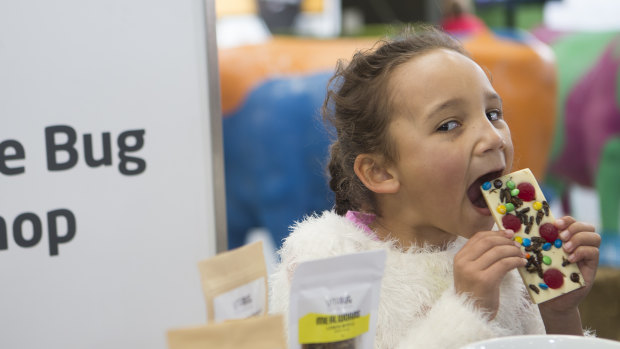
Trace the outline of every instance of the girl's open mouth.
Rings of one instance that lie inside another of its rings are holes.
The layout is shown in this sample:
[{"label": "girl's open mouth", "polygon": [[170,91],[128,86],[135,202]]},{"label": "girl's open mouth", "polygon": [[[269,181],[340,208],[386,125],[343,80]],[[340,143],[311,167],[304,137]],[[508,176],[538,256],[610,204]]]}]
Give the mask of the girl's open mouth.
[{"label": "girl's open mouth", "polygon": [[474,207],[478,208],[480,212],[486,215],[491,215],[486,202],[481,191],[481,187],[483,183],[494,179],[502,175],[502,170],[496,171],[490,172],[480,177],[475,181],[470,186],[467,191],[468,198],[472,203]]}]

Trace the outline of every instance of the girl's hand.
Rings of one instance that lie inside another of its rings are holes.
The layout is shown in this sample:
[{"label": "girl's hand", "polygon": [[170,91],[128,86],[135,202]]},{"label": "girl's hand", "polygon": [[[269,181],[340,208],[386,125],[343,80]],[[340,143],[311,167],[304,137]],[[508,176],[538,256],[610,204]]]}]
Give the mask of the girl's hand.
[{"label": "girl's hand", "polygon": [[596,233],[593,226],[582,222],[578,222],[570,216],[566,216],[556,220],[555,225],[560,232],[560,238],[563,242],[563,249],[569,254],[568,259],[571,263],[577,263],[578,266],[585,282],[585,287],[578,289],[556,298],[540,304],[539,308],[547,329],[547,333],[567,333],[582,334],[581,322],[572,324],[566,320],[572,318],[579,319],[577,306],[590,291],[592,287],[598,265],[599,255],[599,248],[601,241],[600,235]]},{"label": "girl's hand", "polygon": [[475,301],[477,307],[489,313],[489,318],[493,319],[497,313],[499,305],[499,286],[504,276],[511,270],[526,264],[526,260],[518,244],[510,239],[515,235],[512,230],[486,231],[475,233],[455,256],[454,261],[454,276],[455,292],[460,293],[469,293]]}]

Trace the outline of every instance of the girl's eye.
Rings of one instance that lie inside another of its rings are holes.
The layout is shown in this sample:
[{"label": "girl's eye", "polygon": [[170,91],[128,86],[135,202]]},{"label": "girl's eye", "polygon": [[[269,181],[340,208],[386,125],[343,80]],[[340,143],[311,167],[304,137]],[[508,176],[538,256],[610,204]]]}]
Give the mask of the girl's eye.
[{"label": "girl's eye", "polygon": [[501,112],[497,110],[493,110],[486,113],[487,117],[490,121],[497,121],[501,119]]},{"label": "girl's eye", "polygon": [[437,131],[444,132],[450,131],[460,126],[460,123],[456,121],[453,120],[440,125]]}]

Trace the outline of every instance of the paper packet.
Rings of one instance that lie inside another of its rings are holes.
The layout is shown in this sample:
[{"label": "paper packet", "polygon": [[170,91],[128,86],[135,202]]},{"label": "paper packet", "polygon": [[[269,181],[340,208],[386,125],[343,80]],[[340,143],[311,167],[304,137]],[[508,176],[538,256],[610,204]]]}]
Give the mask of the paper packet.
[{"label": "paper packet", "polygon": [[286,342],[284,334],[284,321],[282,315],[266,315],[268,316],[255,317],[239,320],[231,320],[209,325],[205,325],[188,328],[171,330],[167,332],[168,349],[203,349],[207,348],[228,349],[286,349]]},{"label": "paper packet", "polygon": [[298,265],[293,275],[291,288],[289,316],[289,349],[370,349],[374,347],[380,287],[385,265],[386,250],[377,250],[303,262]]},{"label": "paper packet", "polygon": [[233,250],[221,253],[211,258],[199,262],[198,267],[201,275],[202,287],[207,308],[207,322],[212,323],[232,319],[241,319],[253,316],[265,315],[267,311],[267,271],[262,242],[259,241]]}]

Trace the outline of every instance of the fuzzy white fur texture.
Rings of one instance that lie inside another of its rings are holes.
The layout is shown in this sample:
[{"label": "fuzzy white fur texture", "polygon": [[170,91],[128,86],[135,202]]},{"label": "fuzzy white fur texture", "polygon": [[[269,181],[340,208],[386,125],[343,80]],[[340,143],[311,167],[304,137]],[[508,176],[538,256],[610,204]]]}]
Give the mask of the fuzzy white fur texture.
[{"label": "fuzzy white fur texture", "polygon": [[430,247],[412,248],[404,251],[398,248],[394,242],[375,241],[365,232],[347,219],[327,210],[320,215],[309,217],[293,226],[292,231],[279,252],[281,261],[270,278],[270,313],[283,313],[288,320],[290,280],[297,264],[304,261],[363,251],[382,249],[387,251],[385,274],[382,280],[375,345],[376,349],[409,348],[458,348],[472,342],[501,336],[546,333],[537,305],[532,304],[516,270],[507,274],[500,287],[500,307],[496,317],[490,322],[485,314],[475,308],[470,298],[465,295],[458,295],[454,292],[453,273],[453,257],[467,240],[458,237],[445,251]]}]

